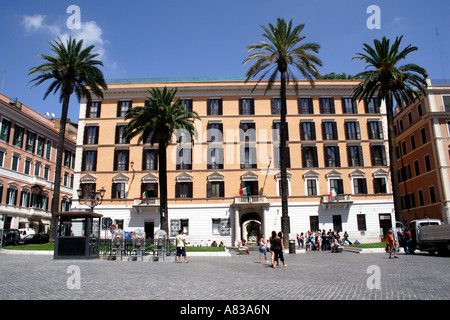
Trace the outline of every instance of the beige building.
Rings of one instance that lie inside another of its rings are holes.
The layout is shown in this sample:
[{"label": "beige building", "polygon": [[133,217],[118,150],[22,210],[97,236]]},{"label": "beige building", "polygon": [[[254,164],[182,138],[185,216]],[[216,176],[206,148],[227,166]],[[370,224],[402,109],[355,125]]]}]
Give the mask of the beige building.
[{"label": "beige building", "polygon": [[[38,232],[47,232],[50,226],[51,212],[51,200],[53,195],[54,175],[56,160],[56,151],[59,132],[55,127],[54,122],[21,103],[16,98],[12,99],[0,94],[0,213],[4,224],[0,220],[0,228],[11,229],[31,228]],[[61,211],[70,210],[73,190],[74,176],[75,146],[75,139],[67,136],[65,143],[65,148],[63,160],[60,207]]]},{"label": "beige building", "polygon": [[[256,82],[245,83],[242,79],[149,79],[120,81],[109,84],[103,100],[90,103],[81,102],[75,166],[75,189],[81,188],[86,195],[90,190],[106,188],[106,196],[95,211],[111,218],[118,227],[128,231],[143,229],[150,238],[160,226],[157,147],[149,144],[137,145],[137,138],[127,142],[121,134],[125,122],[123,118],[125,110],[144,104],[149,88],[156,87],[178,88],[177,98],[182,99],[186,108],[191,108],[199,114],[201,121],[196,121],[197,135],[193,144],[184,137],[174,138],[168,149],[168,216],[171,236],[177,235],[179,229],[186,230],[190,243],[212,240],[230,245],[243,237],[252,243],[262,234],[281,229],[281,210],[278,131],[280,102],[278,85],[264,95],[264,82],[253,90]],[[394,224],[393,207],[388,165],[386,119],[384,103],[378,110],[373,101],[356,103],[349,96],[356,82],[347,80],[331,81],[319,81],[313,89],[307,81],[301,82],[298,94],[288,85],[287,104],[290,160],[288,169],[289,209],[292,235],[310,230],[334,229],[349,233],[351,241],[376,242]],[[240,189],[248,187],[249,195],[240,196]],[[143,200],[138,199],[146,189],[149,195]],[[74,202],[73,206],[84,207],[83,202]],[[334,198],[329,195],[334,190],[338,193]],[[109,233],[104,228],[101,235]]]},{"label": "beige building", "polygon": [[446,223],[450,223],[450,98],[450,81],[428,80],[428,95],[420,100],[397,111],[395,118],[397,165],[398,163],[403,219],[408,222],[412,220],[428,217],[440,219]]}]

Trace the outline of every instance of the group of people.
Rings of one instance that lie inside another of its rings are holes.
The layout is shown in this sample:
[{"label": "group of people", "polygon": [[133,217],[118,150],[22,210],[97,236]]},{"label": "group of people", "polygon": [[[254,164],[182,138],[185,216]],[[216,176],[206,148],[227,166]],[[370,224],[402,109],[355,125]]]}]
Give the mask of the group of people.
[{"label": "group of people", "polygon": [[270,253],[271,267],[276,268],[279,264],[280,260],[284,267],[288,267],[285,261],[283,252],[284,252],[283,236],[282,232],[275,233],[277,231],[272,231],[270,238],[266,240],[263,234],[259,240],[260,263],[263,263],[263,256],[264,258],[264,262],[267,263],[267,257],[269,251]]},{"label": "group of people", "polygon": [[297,238],[298,244],[300,248],[312,251],[313,250],[323,251],[338,252],[338,246],[346,246],[352,244],[348,238],[348,234],[345,230],[343,237],[340,236],[339,231],[334,231],[330,229],[327,233],[325,229],[321,231],[319,230],[314,232],[309,230],[305,233],[302,232],[299,236],[297,233]]}]

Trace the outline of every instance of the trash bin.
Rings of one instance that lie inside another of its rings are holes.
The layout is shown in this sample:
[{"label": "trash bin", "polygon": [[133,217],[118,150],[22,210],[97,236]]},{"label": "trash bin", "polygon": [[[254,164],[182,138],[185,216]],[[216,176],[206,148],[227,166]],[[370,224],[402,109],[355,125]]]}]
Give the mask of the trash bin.
[{"label": "trash bin", "polygon": [[297,253],[295,251],[295,240],[289,240],[289,254],[293,254]]}]

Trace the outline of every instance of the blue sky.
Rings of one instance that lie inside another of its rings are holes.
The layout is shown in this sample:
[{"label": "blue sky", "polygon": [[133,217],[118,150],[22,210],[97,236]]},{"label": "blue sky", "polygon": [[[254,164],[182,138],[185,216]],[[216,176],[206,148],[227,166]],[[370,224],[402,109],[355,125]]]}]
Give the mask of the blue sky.
[{"label": "blue sky", "polygon": [[[304,33],[308,42],[317,42],[322,46],[318,55],[323,62],[320,72],[324,74],[331,72],[353,74],[362,71],[365,65],[351,58],[362,50],[362,43],[372,43],[373,39],[385,36],[392,38],[403,35],[403,47],[411,43],[420,49],[410,55],[407,62],[417,63],[425,68],[433,80],[450,76],[450,18],[450,0],[421,1],[417,0],[327,0],[317,1],[295,0],[158,0],[92,0],[88,1],[64,0],[17,0],[0,2],[0,32],[2,45],[0,52],[0,92],[9,97],[17,97],[19,101],[43,114],[48,111],[59,117],[61,106],[57,97],[49,96],[44,102],[43,97],[47,84],[32,88],[27,75],[30,68],[41,63],[38,53],[51,54],[49,43],[58,37],[74,36],[78,38],[84,38],[86,43],[95,45],[105,65],[102,69],[106,79],[173,77],[233,77],[244,76],[249,66],[241,64],[247,55],[246,46],[263,40],[261,25],[275,22],[277,18],[292,19],[295,24],[305,23]],[[69,5],[77,5],[81,12],[81,30],[69,30],[66,21],[72,16],[66,12]],[[366,23],[372,14],[366,12],[370,4],[380,7],[381,29],[369,29]],[[68,116],[77,123],[79,104],[73,95]],[[436,33],[439,29],[440,50]]]}]

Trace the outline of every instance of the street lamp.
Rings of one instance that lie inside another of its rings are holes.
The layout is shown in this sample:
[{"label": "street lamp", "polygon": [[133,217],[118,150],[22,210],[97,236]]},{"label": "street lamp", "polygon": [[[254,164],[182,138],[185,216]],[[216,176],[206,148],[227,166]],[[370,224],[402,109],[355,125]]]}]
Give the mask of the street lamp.
[{"label": "street lamp", "polygon": [[[90,206],[91,210],[92,213],[94,209],[94,208],[102,203],[102,200],[105,194],[106,190],[102,187],[100,190],[96,191],[92,191],[89,196],[84,200],[83,204]],[[78,199],[79,197],[79,202],[82,203],[82,201],[80,200],[83,196],[83,190],[79,189],[77,191]]]}]

